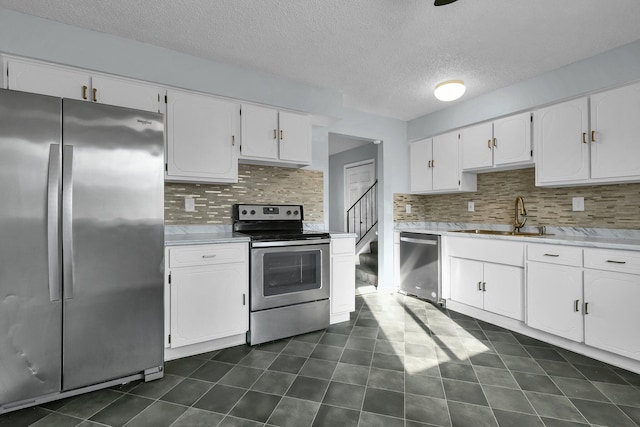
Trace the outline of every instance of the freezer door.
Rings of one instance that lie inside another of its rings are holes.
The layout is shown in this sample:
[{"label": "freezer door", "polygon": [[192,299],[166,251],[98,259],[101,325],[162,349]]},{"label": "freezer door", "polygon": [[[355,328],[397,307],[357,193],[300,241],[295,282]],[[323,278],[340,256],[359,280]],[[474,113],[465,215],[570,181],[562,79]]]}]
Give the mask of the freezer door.
[{"label": "freezer door", "polygon": [[163,246],[164,242],[163,219],[163,117],[159,114],[64,99],[63,103],[62,220],[64,297],[63,332],[63,390],[69,390],[140,372],[163,364]]},{"label": "freezer door", "polygon": [[0,406],[60,391],[61,347],[61,331],[62,325],[59,262],[58,225],[61,119],[61,99],[14,91],[0,90],[0,398]]}]

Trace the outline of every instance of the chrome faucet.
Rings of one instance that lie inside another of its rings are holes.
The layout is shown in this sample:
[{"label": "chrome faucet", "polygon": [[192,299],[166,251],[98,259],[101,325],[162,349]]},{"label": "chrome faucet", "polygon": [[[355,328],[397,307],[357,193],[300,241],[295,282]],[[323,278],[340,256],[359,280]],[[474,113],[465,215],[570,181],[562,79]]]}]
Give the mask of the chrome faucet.
[{"label": "chrome faucet", "polygon": [[[526,216],[527,214],[524,203],[524,200],[522,196],[518,196],[515,200],[515,204],[514,227],[514,232],[519,232],[521,228],[523,228],[526,222],[527,218]],[[518,220],[521,215],[523,217],[522,221]]]}]

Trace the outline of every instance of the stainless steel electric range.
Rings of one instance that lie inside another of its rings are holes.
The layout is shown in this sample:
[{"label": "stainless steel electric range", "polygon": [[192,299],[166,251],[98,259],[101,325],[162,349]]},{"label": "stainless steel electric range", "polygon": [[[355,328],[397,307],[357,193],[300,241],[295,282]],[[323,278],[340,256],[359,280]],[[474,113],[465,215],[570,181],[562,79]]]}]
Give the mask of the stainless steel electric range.
[{"label": "stainless steel electric range", "polygon": [[252,345],[326,328],[329,324],[330,268],[329,263],[330,237],[329,233],[303,230],[303,205],[270,205],[236,204],[233,208],[233,231],[250,236],[250,324],[246,342]]}]

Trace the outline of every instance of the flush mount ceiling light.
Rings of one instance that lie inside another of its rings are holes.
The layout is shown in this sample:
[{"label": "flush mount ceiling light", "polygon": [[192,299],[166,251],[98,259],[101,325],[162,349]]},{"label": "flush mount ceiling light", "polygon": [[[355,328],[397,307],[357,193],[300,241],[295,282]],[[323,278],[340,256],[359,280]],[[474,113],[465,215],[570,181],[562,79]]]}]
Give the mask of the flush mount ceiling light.
[{"label": "flush mount ceiling light", "polygon": [[452,101],[457,99],[461,97],[464,93],[466,89],[464,81],[460,80],[448,80],[450,81],[445,81],[438,84],[435,89],[434,94],[437,99],[443,101]]}]

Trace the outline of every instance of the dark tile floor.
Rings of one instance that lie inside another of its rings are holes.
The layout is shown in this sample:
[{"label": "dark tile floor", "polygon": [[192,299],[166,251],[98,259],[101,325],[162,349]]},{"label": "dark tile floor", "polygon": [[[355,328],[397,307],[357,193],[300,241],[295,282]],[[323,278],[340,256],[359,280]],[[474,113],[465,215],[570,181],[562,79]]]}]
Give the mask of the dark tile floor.
[{"label": "dark tile floor", "polygon": [[373,293],[357,297],[357,309],[350,322],[331,326],[326,330],[254,347],[242,346],[168,362],[164,379],[148,383],[134,383],[0,416],[0,426],[174,426],[370,426],[374,427],[463,426],[536,426],[559,427],[601,425],[621,427],[640,425],[640,376],[549,345],[457,313],[440,310],[430,304],[409,297]]}]

